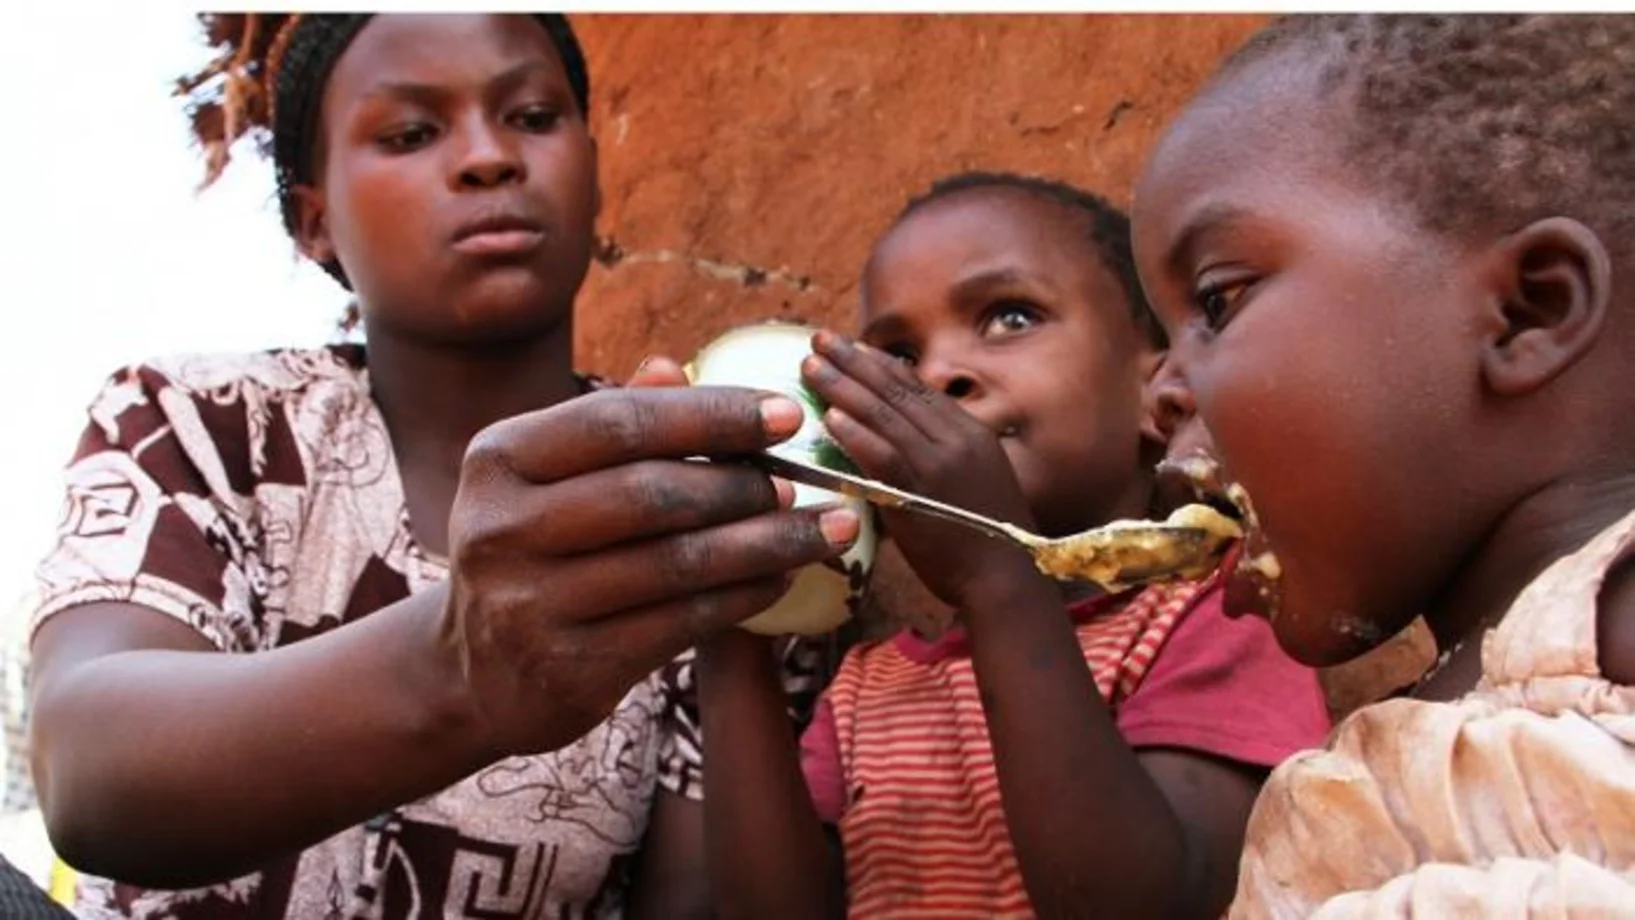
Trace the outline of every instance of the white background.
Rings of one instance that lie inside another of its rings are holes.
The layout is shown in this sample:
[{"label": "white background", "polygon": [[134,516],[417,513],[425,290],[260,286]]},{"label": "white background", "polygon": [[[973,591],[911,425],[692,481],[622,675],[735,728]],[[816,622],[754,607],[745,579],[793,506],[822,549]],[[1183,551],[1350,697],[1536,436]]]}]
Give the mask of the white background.
[{"label": "white background", "polygon": [[209,58],[191,12],[129,3],[97,7],[40,3],[9,14],[0,39],[0,308],[6,321],[0,329],[0,622],[17,614],[35,562],[48,546],[59,506],[58,474],[85,422],[84,409],[106,375],[127,363],[164,353],[320,344],[331,340],[348,297],[318,269],[298,262],[278,216],[270,167],[245,143],[219,183],[196,195],[203,159],[191,143],[181,101],[170,96],[172,81]]}]

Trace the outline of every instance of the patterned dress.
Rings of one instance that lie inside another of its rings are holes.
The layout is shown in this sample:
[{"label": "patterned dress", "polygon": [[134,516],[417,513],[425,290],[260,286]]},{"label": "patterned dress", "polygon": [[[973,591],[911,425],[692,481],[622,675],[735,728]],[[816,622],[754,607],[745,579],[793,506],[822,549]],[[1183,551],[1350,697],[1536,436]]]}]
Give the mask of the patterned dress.
[{"label": "patterned dress", "polygon": [[[178,619],[226,654],[250,654],[298,642],[369,614],[446,578],[446,563],[422,549],[412,536],[388,432],[371,396],[363,348],[350,345],[227,356],[185,356],[127,368],[111,377],[90,408],[90,421],[67,473],[67,494],[58,541],[38,570],[37,624],[70,606],[109,601],[137,604]],[[142,890],[99,878],[81,878],[77,909],[81,917],[198,918],[555,918],[616,916],[657,787],[699,799],[702,787],[689,669],[685,658],[633,687],[608,720],[573,744],[554,753],[503,760],[436,794],[403,806],[245,877],[203,889],[179,892]],[[785,655],[787,683],[803,715],[819,687],[822,649],[792,644]]]}]

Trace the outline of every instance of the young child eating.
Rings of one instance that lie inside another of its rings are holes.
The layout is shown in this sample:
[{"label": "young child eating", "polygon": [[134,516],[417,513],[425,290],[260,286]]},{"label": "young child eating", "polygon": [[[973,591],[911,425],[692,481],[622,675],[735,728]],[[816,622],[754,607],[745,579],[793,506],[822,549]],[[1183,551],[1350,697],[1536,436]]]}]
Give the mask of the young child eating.
[{"label": "young child eating", "polygon": [[[1282,656],[1262,622],[1224,620],[1217,581],[1175,582],[1108,595],[1048,580],[1017,547],[943,522],[887,512],[887,529],[923,582],[960,613],[961,626],[934,638],[907,632],[851,651],[796,753],[764,640],[729,634],[701,644],[698,662],[706,755],[706,830],[712,894],[727,916],[997,916],[1098,914],[1120,916],[1217,916],[1230,896],[1247,809],[1268,767],[1322,738],[1328,723],[1315,675]],[[863,274],[861,343],[830,332],[818,334],[803,379],[830,404],[824,424],[866,475],[1046,534],[1059,535],[1150,513],[1155,495],[1152,469],[1166,438],[1143,396],[1165,353],[1130,266],[1127,218],[1100,198],[1057,182],[1002,174],[967,174],[946,179],[906,208],[875,246]]]},{"label": "young child eating", "polygon": [[1403,697],[1363,708],[1341,724],[1325,750],[1295,757],[1271,775],[1251,818],[1233,917],[1418,917],[1631,916],[1635,903],[1635,571],[1624,561],[1635,535],[1635,435],[1623,421],[1635,405],[1630,373],[1635,352],[1635,206],[1635,19],[1622,16],[1346,16],[1286,18],[1252,39],[1178,119],[1155,152],[1135,195],[1135,245],[1142,281],[1171,338],[1171,368],[1213,436],[1228,474],[1249,492],[1282,577],[1258,607],[1287,651],[1312,665],[1345,661],[1378,644],[1423,612],[1443,651],[1438,666]]}]

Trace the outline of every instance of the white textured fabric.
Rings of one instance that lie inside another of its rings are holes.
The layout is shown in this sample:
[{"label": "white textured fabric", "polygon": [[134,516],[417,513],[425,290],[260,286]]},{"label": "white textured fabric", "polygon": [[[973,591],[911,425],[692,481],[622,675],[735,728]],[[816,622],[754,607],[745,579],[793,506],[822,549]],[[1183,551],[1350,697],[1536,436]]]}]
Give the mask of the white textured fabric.
[{"label": "white textured fabric", "polygon": [[1579,550],[1553,564],[1520,594],[1502,622],[1483,638],[1481,680],[1471,693],[1452,703],[1397,699],[1365,707],[1340,724],[1326,749],[1298,755],[1273,771],[1251,817],[1232,919],[1270,918],[1635,918],[1635,688],[1609,683],[1599,672],[1596,638],[1598,596],[1605,574],[1635,544],[1635,513],[1631,513]]}]

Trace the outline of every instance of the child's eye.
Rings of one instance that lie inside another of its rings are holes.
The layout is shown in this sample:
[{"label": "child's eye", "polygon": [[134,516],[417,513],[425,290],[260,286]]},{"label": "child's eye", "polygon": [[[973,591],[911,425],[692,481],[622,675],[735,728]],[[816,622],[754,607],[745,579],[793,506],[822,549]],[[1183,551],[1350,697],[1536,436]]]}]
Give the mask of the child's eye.
[{"label": "child's eye", "polygon": [[867,343],[872,347],[911,368],[917,364],[918,356],[916,350],[911,346],[905,343],[875,342],[871,341]]},{"label": "child's eye", "polygon": [[1249,278],[1228,281],[1207,283],[1201,286],[1193,296],[1195,306],[1203,316],[1210,330],[1219,331],[1228,323],[1235,309],[1253,284]]},{"label": "child's eye", "polygon": [[1036,325],[1040,317],[1039,312],[1031,306],[1021,302],[1010,301],[998,304],[991,310],[985,320],[982,335],[1007,335],[1024,331]]},{"label": "child's eye", "polygon": [[917,364],[917,356],[912,349],[904,347],[896,347],[894,348],[883,349],[886,353],[909,368],[914,368]]},{"label": "child's eye", "polygon": [[560,115],[556,110],[546,106],[529,106],[519,111],[512,116],[513,123],[527,131],[540,132],[549,131],[559,121]]},{"label": "child's eye", "polygon": [[381,147],[394,152],[405,152],[417,149],[426,145],[435,137],[435,129],[426,123],[411,123],[394,128],[379,137],[378,143]]}]

